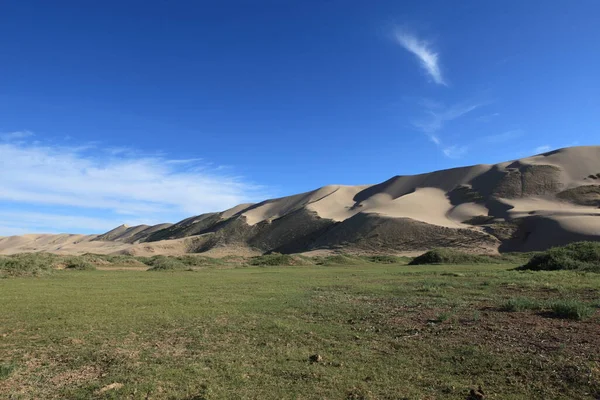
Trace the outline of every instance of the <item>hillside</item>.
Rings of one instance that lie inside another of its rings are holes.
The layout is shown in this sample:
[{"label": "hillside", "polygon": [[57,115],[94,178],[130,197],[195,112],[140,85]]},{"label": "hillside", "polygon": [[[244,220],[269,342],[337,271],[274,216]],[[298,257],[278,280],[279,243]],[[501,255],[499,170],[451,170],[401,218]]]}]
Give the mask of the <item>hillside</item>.
[{"label": "hillside", "polygon": [[21,237],[0,238],[0,253],[24,251],[83,252],[125,252],[134,254],[191,252],[226,253],[256,253],[273,251],[287,253],[327,250],[398,253],[425,250],[435,247],[455,247],[473,251],[533,251],[577,240],[600,240],[600,146],[566,148],[530,157],[492,165],[478,165],[407,176],[397,176],[376,185],[352,186],[331,185],[296,195],[267,200],[257,204],[242,204],[226,211],[198,215],[173,224],[129,227],[121,226],[102,235],[25,235]]}]

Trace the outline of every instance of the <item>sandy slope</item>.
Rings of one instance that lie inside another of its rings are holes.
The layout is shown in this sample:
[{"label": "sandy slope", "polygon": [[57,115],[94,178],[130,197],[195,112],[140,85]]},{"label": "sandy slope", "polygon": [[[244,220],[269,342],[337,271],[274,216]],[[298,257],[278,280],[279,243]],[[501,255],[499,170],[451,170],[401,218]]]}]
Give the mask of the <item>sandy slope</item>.
[{"label": "sandy slope", "polygon": [[[444,246],[498,247],[516,250],[531,250],[580,239],[600,239],[600,145],[562,149],[534,156],[492,165],[478,165],[407,176],[397,176],[376,185],[351,186],[331,185],[308,192],[253,204],[243,204],[219,213],[210,213],[189,218],[178,223],[153,226],[119,227],[101,236],[65,235],[29,235],[0,239],[0,253],[21,251],[96,252],[130,251],[134,253],[166,253],[193,251],[231,252],[227,248],[248,251],[310,251],[338,247],[401,251],[410,251],[411,247]],[[184,238],[197,238],[185,243]]]}]

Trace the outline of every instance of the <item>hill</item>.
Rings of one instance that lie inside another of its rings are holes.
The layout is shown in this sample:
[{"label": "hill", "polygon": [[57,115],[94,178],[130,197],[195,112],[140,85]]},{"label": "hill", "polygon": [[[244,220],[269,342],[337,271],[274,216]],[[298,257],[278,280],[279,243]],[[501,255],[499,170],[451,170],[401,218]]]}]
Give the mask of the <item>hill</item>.
[{"label": "hill", "polygon": [[27,235],[20,237],[0,238],[0,253],[20,251],[87,252],[125,252],[134,254],[151,253],[206,252],[223,254],[276,252],[289,253],[328,250],[398,253],[426,250],[436,247],[456,248],[480,252],[545,250],[550,247],[575,241],[600,239],[600,146],[566,148],[500,164],[463,167],[416,175],[397,176],[376,185],[350,186],[330,185],[305,193],[269,200],[256,204],[243,204],[222,212],[209,213],[191,217],[177,223],[152,226],[119,227],[102,235]]}]

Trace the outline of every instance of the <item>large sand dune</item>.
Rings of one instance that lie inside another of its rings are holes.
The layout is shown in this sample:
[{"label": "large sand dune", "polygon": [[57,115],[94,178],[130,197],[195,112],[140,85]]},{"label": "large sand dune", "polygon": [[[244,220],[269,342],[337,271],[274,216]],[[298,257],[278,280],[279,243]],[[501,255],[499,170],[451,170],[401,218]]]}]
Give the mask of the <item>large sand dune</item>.
[{"label": "large sand dune", "polygon": [[29,235],[0,238],[0,254],[24,251],[80,252],[127,252],[135,254],[175,254],[179,252],[246,253],[274,251],[287,252],[301,252],[325,249],[343,249],[347,251],[388,252],[407,252],[435,247],[458,247],[480,251],[512,250],[521,251],[538,250],[575,240],[600,240],[600,146],[566,148],[518,160],[492,165],[478,165],[407,176],[397,176],[376,185],[350,186],[330,185],[308,192],[253,204],[242,204],[226,211],[199,215],[174,224],[129,227],[121,226],[102,235]]}]

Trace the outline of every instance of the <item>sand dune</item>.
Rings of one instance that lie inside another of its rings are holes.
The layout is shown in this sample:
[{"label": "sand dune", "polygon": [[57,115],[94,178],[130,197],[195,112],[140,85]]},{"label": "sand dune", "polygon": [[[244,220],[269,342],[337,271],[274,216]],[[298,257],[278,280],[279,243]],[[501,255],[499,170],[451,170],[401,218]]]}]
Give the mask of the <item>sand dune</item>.
[{"label": "sand dune", "polygon": [[118,227],[102,235],[26,235],[18,237],[0,238],[0,253],[23,251],[84,252],[128,252],[150,254],[198,251],[219,254],[242,252],[250,253],[271,251],[296,252],[342,249],[349,251],[376,251],[394,252],[441,246],[463,247],[478,250],[537,250],[579,239],[600,240],[600,146],[567,148],[493,165],[478,165],[407,176],[397,176],[376,185],[351,186],[329,185],[312,191],[253,204],[243,204],[224,211],[191,217],[177,223],[152,226]]}]

